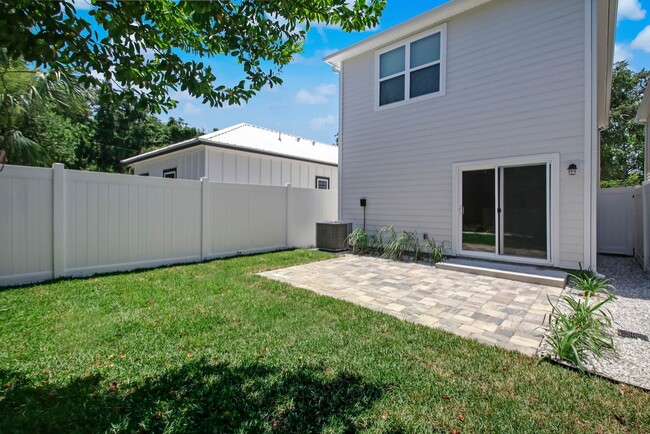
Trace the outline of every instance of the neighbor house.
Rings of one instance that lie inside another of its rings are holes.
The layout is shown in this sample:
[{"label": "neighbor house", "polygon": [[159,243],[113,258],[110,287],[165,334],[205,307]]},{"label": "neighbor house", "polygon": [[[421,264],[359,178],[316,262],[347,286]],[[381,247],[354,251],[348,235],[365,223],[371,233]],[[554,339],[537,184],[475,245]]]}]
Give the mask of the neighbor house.
[{"label": "neighbor house", "polygon": [[368,230],[391,225],[398,230],[418,231],[419,235],[450,242],[451,254],[463,256],[569,268],[596,267],[596,200],[599,172],[599,129],[607,126],[617,2],[613,0],[455,0],[328,56],[325,60],[338,71],[341,86],[339,141],[340,217],[360,227],[365,219],[360,199],[364,199]]},{"label": "neighbor house", "polygon": [[204,176],[215,182],[283,186],[287,184],[301,188],[336,189],[338,184],[338,150],[337,146],[316,141],[244,123],[233,126],[125,159],[121,162],[132,167],[135,175],[198,180]]},{"label": "neighbor house", "polygon": [[650,85],[648,85],[636,116],[636,122],[645,125],[645,141],[644,164],[644,172],[643,177],[644,181],[650,181],[650,91]]}]

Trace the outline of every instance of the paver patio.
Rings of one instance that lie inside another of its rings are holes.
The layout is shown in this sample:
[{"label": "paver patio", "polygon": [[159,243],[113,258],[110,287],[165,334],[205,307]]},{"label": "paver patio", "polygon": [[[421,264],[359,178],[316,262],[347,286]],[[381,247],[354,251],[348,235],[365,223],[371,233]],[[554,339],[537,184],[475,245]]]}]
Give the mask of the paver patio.
[{"label": "paver patio", "polygon": [[411,263],[403,263],[365,256],[344,255],[335,259],[260,273],[263,276],[389,314],[408,321],[438,328],[485,343],[519,351],[531,355],[535,354],[544,334],[542,326],[545,316],[550,310],[549,298],[554,303],[562,292],[560,288],[517,282],[503,279],[437,269],[430,266]]}]

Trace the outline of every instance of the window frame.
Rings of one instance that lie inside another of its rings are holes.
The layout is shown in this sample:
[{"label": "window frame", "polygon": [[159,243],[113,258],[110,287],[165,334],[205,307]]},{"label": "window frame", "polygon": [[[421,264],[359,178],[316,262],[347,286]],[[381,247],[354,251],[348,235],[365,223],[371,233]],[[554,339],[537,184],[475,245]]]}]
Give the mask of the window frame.
[{"label": "window frame", "polygon": [[[177,179],[177,169],[175,166],[174,168],[164,169],[162,173],[162,177],[168,179]],[[166,175],[172,174],[172,172],[174,176],[172,177]]]},{"label": "window frame", "polygon": [[[445,23],[430,29],[416,34],[375,51],[374,90],[375,88],[374,111],[380,111],[446,95],[446,76],[447,34],[447,24]],[[435,34],[440,32],[440,59],[414,68],[410,68],[410,49],[411,43]],[[438,64],[440,65],[440,88],[438,92],[431,93],[410,98],[410,73]],[[380,79],[380,56],[402,46],[405,46],[405,68],[403,72],[397,73]],[[404,99],[399,101],[383,105],[380,105],[380,83],[404,74],[405,78]]]},{"label": "window frame", "polygon": [[[318,189],[324,190],[328,190],[331,188],[330,179],[329,177],[320,176],[316,176],[315,179],[315,188]],[[327,183],[327,188],[323,189],[318,187],[318,185],[319,181],[326,181]]]}]

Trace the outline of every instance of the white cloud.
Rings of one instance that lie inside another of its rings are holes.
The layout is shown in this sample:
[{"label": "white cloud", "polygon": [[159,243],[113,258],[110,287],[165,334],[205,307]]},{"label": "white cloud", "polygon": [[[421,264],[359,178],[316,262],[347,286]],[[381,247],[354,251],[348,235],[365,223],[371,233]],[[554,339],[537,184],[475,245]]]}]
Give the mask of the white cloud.
[{"label": "white cloud", "polygon": [[616,43],[615,45],[614,58],[614,63],[619,62],[625,60],[629,60],[633,58],[633,54],[631,49],[627,46],[623,44]]},{"label": "white cloud", "polygon": [[635,49],[642,50],[646,52],[650,53],[650,26],[646,26],[635,38],[630,45],[630,48]]},{"label": "white cloud", "polygon": [[330,97],[337,94],[337,87],[333,84],[322,84],[310,90],[306,89],[300,89],[293,99],[297,104],[314,105],[326,104],[330,101]]},{"label": "white cloud", "polygon": [[293,57],[292,63],[297,64],[313,66],[322,66],[324,63],[323,58],[340,50],[337,49],[322,49],[315,51],[313,56],[307,57],[298,54]]},{"label": "white cloud", "polygon": [[196,98],[195,98],[189,94],[190,93],[186,90],[180,91],[175,90],[170,92],[169,96],[173,99],[180,102],[195,101],[196,101]]},{"label": "white cloud", "polygon": [[312,105],[326,104],[329,100],[326,96],[320,95],[316,93],[311,92],[306,89],[300,89],[294,98],[295,102],[299,104]]},{"label": "white cloud", "polygon": [[202,107],[194,104],[190,102],[189,102],[184,105],[183,112],[186,115],[192,116],[201,114],[203,111]]},{"label": "white cloud", "polygon": [[643,9],[639,0],[619,0],[618,7],[618,19],[620,20],[624,19],[633,20],[641,20],[645,18],[646,14],[646,10]]},{"label": "white cloud", "polygon": [[312,129],[317,130],[322,130],[328,127],[336,125],[336,117],[333,115],[328,115],[323,117],[317,117],[312,119],[309,124]]}]

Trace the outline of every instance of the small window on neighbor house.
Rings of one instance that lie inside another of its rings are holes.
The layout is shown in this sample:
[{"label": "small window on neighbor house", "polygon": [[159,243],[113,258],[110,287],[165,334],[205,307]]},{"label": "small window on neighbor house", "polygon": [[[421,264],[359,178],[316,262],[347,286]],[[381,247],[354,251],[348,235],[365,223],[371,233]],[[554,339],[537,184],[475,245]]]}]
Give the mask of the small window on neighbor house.
[{"label": "small window on neighbor house", "polygon": [[138,176],[149,176],[149,173],[143,173]]},{"label": "small window on neighbor house", "polygon": [[316,189],[329,189],[330,187],[330,179],[327,177],[318,177],[317,175],[316,180]]},{"label": "small window on neighbor house", "polygon": [[163,171],[163,178],[177,178],[177,169],[175,168],[171,168],[173,169],[167,169]]},{"label": "small window on neighbor house", "polygon": [[380,107],[403,101],[408,101],[420,97],[438,95],[444,93],[445,33],[447,28],[443,26],[428,34],[414,36],[398,46],[378,52],[378,106]]}]

